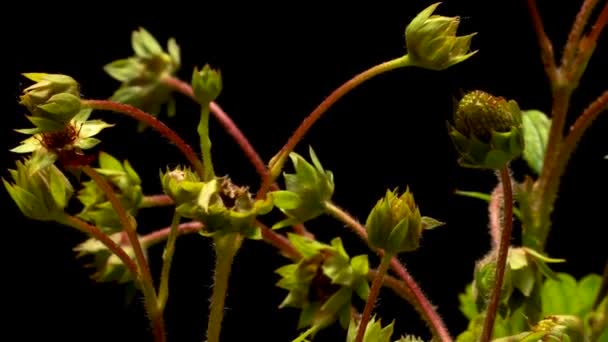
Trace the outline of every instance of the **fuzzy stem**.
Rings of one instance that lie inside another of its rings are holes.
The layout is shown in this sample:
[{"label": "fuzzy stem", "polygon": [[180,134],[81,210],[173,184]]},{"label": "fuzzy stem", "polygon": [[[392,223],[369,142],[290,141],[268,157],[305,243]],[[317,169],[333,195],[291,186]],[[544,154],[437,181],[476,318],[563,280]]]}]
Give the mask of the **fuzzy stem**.
[{"label": "fuzzy stem", "polygon": [[491,296],[487,309],[480,341],[483,342],[489,342],[491,339],[500,299],[509,248],[510,244],[512,228],[512,218],[513,196],[510,172],[508,166],[500,169],[500,180],[503,186],[504,212],[504,225],[502,231],[498,254],[494,287]]},{"label": "fuzzy stem", "polygon": [[495,250],[499,247],[500,242],[501,228],[501,216],[502,212],[503,192],[502,184],[498,184],[492,193],[489,208],[490,233],[492,240],[492,249]]},{"label": "fuzzy stem", "polygon": [[398,68],[410,65],[408,56],[407,55],[376,65],[358,74],[336,89],[307,116],[279,152],[278,152],[270,163],[270,171],[265,177],[256,196],[259,199],[263,198],[269,190],[272,184],[280,174],[288,156],[317,120],[335,103],[342,97],[361,84],[375,76],[385,73]]},{"label": "fuzzy stem", "polygon": [[191,146],[186,143],[177,133],[153,116],[133,106],[108,100],[81,100],[82,106],[87,106],[93,109],[110,111],[127,115],[150,126],[156,130],[162,135],[171,141],[184,155],[192,165],[202,179],[204,176],[204,169],[201,161]]},{"label": "fuzzy stem", "polygon": [[[555,162],[553,167],[547,170],[547,174],[543,179],[545,183],[541,189],[545,192],[539,198],[544,200],[547,213],[556,199],[561,178],[565,171],[567,164],[575,150],[580,140],[586,131],[600,114],[605,111],[608,105],[608,89],[586,108],[571,127],[569,132],[560,147],[557,153]],[[548,232],[544,231],[539,237],[542,245],[545,242]]]},{"label": "fuzzy stem", "polygon": [[288,258],[293,260],[297,260],[301,258],[300,252],[295,249],[289,240],[282,235],[276,233],[261,222],[256,220],[256,224],[260,227],[262,236],[264,240],[278,249]]},{"label": "fuzzy stem", "polygon": [[146,308],[149,314],[156,342],[166,341],[164,322],[162,313],[158,310],[156,293],[148,264],[145,255],[138,238],[137,233],[129,215],[116,196],[110,184],[99,174],[92,168],[88,166],[83,166],[82,171],[90,177],[104,193],[114,209],[128,237],[130,243],[133,248],[141,277],[142,289],[144,296]]},{"label": "fuzzy stem", "polygon": [[604,5],[604,6],[591,30],[589,34],[583,37],[580,41],[577,48],[579,52],[575,61],[568,70],[571,75],[570,77],[572,82],[576,84],[579,80],[586,69],[589,60],[593,54],[597,45],[597,41],[602,31],[608,22],[608,3]]},{"label": "fuzzy stem", "polygon": [[[161,242],[166,240],[171,232],[173,226],[170,226],[165,228],[155,231],[141,237],[140,240],[143,246],[145,246],[148,248]],[[195,233],[199,232],[203,226],[201,222],[194,221],[183,223],[178,225],[177,230],[177,234],[180,235]]]},{"label": "fuzzy stem", "polygon": [[576,55],[580,38],[584,30],[586,24],[598,0],[585,0],[578,13],[569,34],[567,42],[565,45],[562,57],[561,65],[570,71]]},{"label": "fuzzy stem", "polygon": [[[392,269],[404,283],[411,295],[406,298],[421,315],[423,319],[427,324],[431,331],[434,337],[443,342],[451,342],[452,339],[443,321],[433,306],[421,290],[413,278],[408,272],[404,265],[401,264],[398,259],[393,257],[390,263]],[[328,213],[351,228],[363,240],[368,242],[368,237],[366,228],[362,225],[354,218],[338,206],[330,202],[326,202],[325,205]]]},{"label": "fuzzy stem", "polygon": [[158,300],[159,310],[163,312],[167,302],[169,293],[169,280],[172,262],[175,249],[175,245],[178,234],[178,230],[179,222],[181,217],[176,210],[173,216],[172,222],[166,246],[162,256],[163,260],[163,265],[161,273],[161,279]]},{"label": "fuzzy stem", "polygon": [[207,342],[219,342],[222,322],[224,313],[224,306],[232,264],[235,256],[242,243],[242,237],[238,234],[234,233],[214,238],[216,255],[215,276],[211,300],[210,314],[208,322],[207,333]]},{"label": "fuzzy stem", "polygon": [[204,170],[204,174],[203,181],[209,181],[215,177],[211,154],[211,142],[209,134],[209,118],[210,112],[208,106],[202,106],[201,111],[201,116],[197,131],[199,135],[200,139],[200,143],[201,151],[203,159]]},{"label": "fuzzy stem", "polygon": [[98,227],[90,224],[87,222],[75,216],[66,214],[57,221],[60,223],[72,227],[82,232],[95,238],[101,242],[124,263],[135,279],[139,279],[139,274],[137,266],[133,260],[125,251],[121,246],[114,241]]},{"label": "fuzzy stem", "polygon": [[173,205],[172,204],[174,203],[172,199],[168,196],[163,194],[158,194],[160,195],[154,195],[144,196],[143,200],[140,206],[140,208],[148,208]]},{"label": "fuzzy stem", "polygon": [[[265,163],[242,132],[226,112],[215,102],[210,102],[209,108],[211,112],[228,133],[235,141],[243,151],[246,156],[253,165],[260,176],[264,178],[267,172]],[[191,85],[172,76],[166,75],[161,79],[164,84],[196,101]]]},{"label": "fuzzy stem", "polygon": [[362,342],[365,334],[366,329],[372,313],[375,302],[379,294],[382,283],[391,261],[393,257],[391,254],[382,252],[381,254],[383,254],[380,265],[377,271],[371,287],[370,291],[362,316],[360,321],[358,331],[354,342]]},{"label": "fuzzy stem", "polygon": [[[266,177],[268,172],[265,163],[246,137],[230,117],[217,103],[212,101],[209,104],[210,111],[224,128],[228,134],[232,137],[242,150],[257,172],[262,179]],[[166,85],[188,97],[195,101],[197,101],[194,95],[193,90],[190,84],[174,77],[166,74],[161,81]],[[303,224],[297,224],[293,226],[295,233],[312,238],[315,236],[307,231]],[[274,183],[270,186],[272,190],[279,190],[278,184]]]},{"label": "fuzzy stem", "polygon": [[558,70],[555,61],[553,46],[544,29],[544,25],[538,10],[535,0],[528,0],[527,3],[530,14],[532,19],[532,23],[536,32],[536,33],[541,51],[541,59],[545,69],[545,71],[552,85],[554,85],[556,81]]}]

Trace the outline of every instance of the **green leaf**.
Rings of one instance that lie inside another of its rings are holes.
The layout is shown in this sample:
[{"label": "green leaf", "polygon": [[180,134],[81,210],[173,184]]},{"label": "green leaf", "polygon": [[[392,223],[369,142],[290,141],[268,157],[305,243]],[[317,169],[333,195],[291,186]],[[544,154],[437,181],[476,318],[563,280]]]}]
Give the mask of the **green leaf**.
[{"label": "green leaf", "polygon": [[301,204],[301,200],[299,195],[293,192],[286,190],[280,190],[278,191],[273,191],[271,194],[274,205],[279,208],[286,210],[290,210],[298,208]]},{"label": "green leaf", "polygon": [[158,42],[148,31],[143,28],[139,28],[139,30],[132,33],[132,47],[134,51],[137,56],[145,58],[150,58],[162,54],[163,52],[162,48]]},{"label": "green leaf", "polygon": [[88,120],[81,125],[79,135],[86,138],[96,135],[101,131],[106,128],[114,127],[116,125],[107,123],[101,120]]},{"label": "green leaf", "polygon": [[84,150],[93,148],[101,142],[101,140],[96,138],[91,137],[89,138],[80,139],[73,145],[79,147]]},{"label": "green leaf", "polygon": [[119,160],[107,153],[108,152],[103,152],[103,151],[99,153],[99,164],[102,169],[117,171],[123,172],[124,170],[122,165]]},{"label": "green leaf", "polygon": [[174,64],[176,69],[181,65],[181,57],[180,48],[175,39],[171,37],[168,41],[168,52]]},{"label": "green leaf", "polygon": [[57,131],[61,130],[65,128],[65,124],[64,123],[53,120],[47,118],[34,116],[27,116],[27,119],[31,122],[42,131]]},{"label": "green leaf", "polygon": [[58,93],[60,94],[53,95],[47,102],[37,107],[49,113],[54,114],[61,122],[66,122],[73,118],[79,111],[81,106],[80,99],[76,96],[69,93]]},{"label": "green leaf", "polygon": [[293,244],[294,248],[301,253],[304,258],[308,258],[312,257],[316,255],[323,249],[327,248],[327,245],[321,243],[315,240],[292,233],[288,233],[288,237],[289,241]]},{"label": "green leaf", "polygon": [[140,63],[136,58],[127,58],[123,59],[117,60],[105,65],[103,68],[106,73],[107,73],[113,78],[121,82],[126,82],[136,78],[141,75],[145,68]]},{"label": "green leaf", "polygon": [[524,146],[523,157],[534,172],[535,171],[538,175],[542,169],[543,163],[548,137],[548,132],[552,121],[542,112],[537,110],[522,111],[524,139]]},{"label": "green leaf", "polygon": [[425,216],[421,216],[421,221],[423,229],[429,230],[445,225],[445,222],[440,221],[431,217]]},{"label": "green leaf", "polygon": [[556,315],[572,315],[576,313],[578,300],[572,300],[577,298],[578,294],[577,282],[571,275],[563,273],[558,273],[557,276],[559,280],[547,279],[543,285],[541,295],[543,316]]},{"label": "green leaf", "polygon": [[593,310],[593,305],[596,298],[602,282],[602,277],[596,274],[589,274],[580,280],[578,284],[578,300],[579,306],[577,316],[582,317],[587,313]]},{"label": "green leaf", "polygon": [[473,288],[472,284],[467,284],[466,288],[464,293],[459,294],[460,310],[464,315],[464,316],[470,320],[472,320],[478,313],[477,307],[475,302],[475,298],[473,294]]}]

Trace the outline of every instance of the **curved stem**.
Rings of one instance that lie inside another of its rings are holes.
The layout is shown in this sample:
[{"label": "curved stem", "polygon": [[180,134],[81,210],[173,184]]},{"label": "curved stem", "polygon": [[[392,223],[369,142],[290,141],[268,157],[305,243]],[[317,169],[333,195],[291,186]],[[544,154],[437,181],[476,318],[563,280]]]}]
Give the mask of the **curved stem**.
[{"label": "curved stem", "polygon": [[133,248],[141,277],[142,289],[144,296],[146,308],[149,314],[156,342],[164,341],[166,340],[163,314],[158,310],[156,293],[147,260],[138,238],[137,233],[129,215],[121,204],[114,192],[110,184],[99,174],[92,168],[88,166],[83,166],[82,171],[90,177],[104,193],[114,209],[128,237],[130,243]]},{"label": "curved stem", "polygon": [[168,196],[163,194],[158,194],[160,195],[154,195],[144,196],[144,197],[140,206],[140,208],[148,208],[173,205],[172,204],[174,203],[172,199]]},{"label": "curved stem", "polygon": [[122,247],[113,240],[99,228],[77,217],[67,214],[58,220],[59,223],[67,225],[95,238],[104,244],[104,246],[118,257],[129,270],[135,279],[139,279],[139,274],[137,266],[133,260],[125,251]]},{"label": "curved stem", "polygon": [[203,159],[204,171],[205,171],[203,181],[209,181],[215,177],[211,154],[211,141],[209,135],[209,116],[210,112],[208,106],[202,106],[201,111],[201,116],[197,131],[199,135],[200,139],[200,143],[201,151]]},{"label": "curved stem", "polygon": [[[405,297],[415,309],[419,312],[431,331],[434,337],[443,342],[450,342],[452,339],[445,324],[431,303],[426,297],[413,278],[408,272],[404,265],[401,264],[398,259],[393,257],[390,262],[391,267],[393,270],[404,283],[411,296]],[[325,205],[328,213],[351,228],[364,241],[368,242],[367,232],[364,226],[338,206],[330,202],[326,202]]]},{"label": "curved stem", "polygon": [[489,342],[491,339],[500,299],[509,248],[510,244],[512,228],[512,217],[513,197],[511,179],[508,165],[500,170],[500,179],[503,186],[504,212],[504,224],[502,231],[497,260],[496,269],[495,283],[487,309],[480,341],[483,342]]},{"label": "curved stem", "polygon": [[[210,111],[224,128],[229,135],[234,139],[246,156],[262,179],[266,177],[268,172],[265,163],[246,137],[226,112],[215,102],[210,102],[209,107]],[[169,75],[165,75],[161,81],[166,85],[188,97],[195,101],[197,101],[194,95],[191,85],[179,79]],[[303,224],[297,224],[293,226],[295,233],[312,238],[314,237],[311,233],[307,231]],[[271,185],[271,190],[278,190],[279,188],[277,184],[273,182]]]},{"label": "curved stem", "polygon": [[[209,107],[210,111],[224,128],[226,131],[235,141],[243,151],[246,156],[253,165],[256,170],[261,177],[265,177],[267,171],[265,163],[242,132],[226,112],[215,102],[210,102]],[[166,75],[161,79],[164,84],[196,101],[191,85],[172,76]]]},{"label": "curved stem", "polygon": [[81,100],[81,105],[89,107],[93,109],[110,111],[127,115],[141,122],[145,123],[153,128],[176,145],[177,148],[181,151],[191,164],[202,179],[204,176],[204,169],[201,161],[191,146],[186,143],[177,133],[153,116],[133,106],[128,105],[108,100]]},{"label": "curved stem", "polygon": [[535,29],[541,51],[541,58],[547,75],[553,86],[556,81],[558,71],[556,65],[552,43],[546,34],[542,20],[537,8],[535,0],[528,0],[527,3],[530,14],[532,19],[532,23]]},{"label": "curved stem", "polygon": [[563,66],[568,70],[572,70],[572,64],[574,61],[577,51],[580,38],[584,30],[586,24],[598,0],[585,0],[578,13],[569,34],[568,39],[563,52],[561,64]]},{"label": "curved stem", "polygon": [[219,342],[224,310],[224,306],[232,264],[235,256],[242,242],[242,237],[238,234],[229,234],[214,238],[215,243],[216,257],[215,276],[213,289],[211,299],[211,305],[207,331],[207,342]]},{"label": "curved stem", "polygon": [[492,249],[494,250],[498,248],[500,243],[501,227],[501,223],[503,196],[503,188],[500,183],[492,192],[490,201],[489,206],[489,210],[490,232],[492,244]]},{"label": "curved stem", "polygon": [[262,236],[264,240],[278,249],[288,258],[293,260],[297,260],[301,258],[301,254],[296,250],[288,239],[282,235],[276,233],[261,222],[256,220],[256,224],[260,227]]},{"label": "curved stem", "polygon": [[[165,228],[157,230],[141,237],[140,240],[142,245],[148,247],[155,245],[161,242],[166,240],[171,232],[173,226],[170,226]],[[203,227],[202,223],[195,221],[183,223],[177,226],[177,235],[183,235],[187,234],[196,233],[200,231]]]},{"label": "curved stem", "polygon": [[175,249],[175,245],[178,234],[178,230],[179,222],[181,217],[176,210],[174,213],[166,246],[162,256],[163,260],[163,265],[161,273],[161,277],[158,301],[159,310],[163,312],[167,302],[169,293],[169,280],[172,262]]},{"label": "curved stem", "polygon": [[370,291],[362,316],[360,321],[358,331],[354,342],[362,342],[369,321],[377,298],[386,273],[390,264],[390,262],[393,256],[387,253],[381,253],[383,254],[380,265],[377,271],[371,287]]},{"label": "curved stem", "polygon": [[277,177],[279,176],[288,156],[313,125],[332,105],[349,92],[361,84],[377,75],[402,67],[409,66],[409,57],[407,55],[376,65],[358,74],[336,89],[307,116],[278,153],[273,158],[270,164],[270,171],[265,177],[256,196],[259,199],[264,197]]}]

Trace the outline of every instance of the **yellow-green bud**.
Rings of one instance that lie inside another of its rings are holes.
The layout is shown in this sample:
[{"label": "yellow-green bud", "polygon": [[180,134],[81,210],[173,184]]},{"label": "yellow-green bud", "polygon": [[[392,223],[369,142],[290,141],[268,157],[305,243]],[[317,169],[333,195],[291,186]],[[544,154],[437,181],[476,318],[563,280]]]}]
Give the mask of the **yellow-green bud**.
[{"label": "yellow-green bud", "polygon": [[3,179],[4,186],[13,200],[25,216],[34,220],[49,221],[56,220],[63,214],[64,210],[73,194],[74,190],[69,181],[61,171],[53,164],[48,165],[33,172],[32,171],[35,166],[31,158],[23,162],[19,161],[16,162],[16,169],[9,170],[14,182],[12,184]]},{"label": "yellow-green bud", "polygon": [[220,72],[211,68],[207,63],[200,71],[195,67],[193,74],[191,83],[195,97],[202,104],[207,104],[216,99],[219,95],[222,89],[222,80]]},{"label": "yellow-green bud", "polygon": [[379,200],[368,216],[366,224],[366,228],[368,232],[369,242],[372,247],[384,249],[387,253],[396,254],[403,252],[416,250],[419,246],[423,228],[420,212],[414,201],[413,195],[408,188],[404,193],[398,196],[395,191],[388,190],[383,198]]},{"label": "yellow-green bud", "polygon": [[161,175],[161,181],[164,192],[170,197],[171,197],[178,206],[186,202],[195,200],[198,196],[204,184],[200,180],[197,174],[191,171],[190,168],[177,167],[176,169],[169,171]]},{"label": "yellow-green bud", "polygon": [[405,34],[408,56],[411,63],[420,67],[435,70],[442,70],[467,59],[476,53],[476,51],[471,52],[469,51],[471,40],[475,33],[460,37],[456,36],[459,23],[459,17],[450,17],[435,15],[431,15],[440,3],[435,3],[424,10],[417,15],[406,28]]},{"label": "yellow-green bud", "polygon": [[27,73],[23,75],[36,83],[24,89],[23,93],[20,97],[20,104],[24,105],[30,112],[34,116],[38,116],[65,123],[69,122],[80,110],[80,102],[79,85],[72,77],[59,74],[31,73]]},{"label": "yellow-green bud", "polygon": [[462,166],[468,167],[492,169],[500,169],[512,160],[520,156],[524,148],[523,129],[521,112],[516,102],[512,100],[507,100],[501,97],[497,97],[485,92],[477,90],[467,94],[460,100],[454,116],[454,126],[448,124],[449,135],[461,157],[459,161]]}]

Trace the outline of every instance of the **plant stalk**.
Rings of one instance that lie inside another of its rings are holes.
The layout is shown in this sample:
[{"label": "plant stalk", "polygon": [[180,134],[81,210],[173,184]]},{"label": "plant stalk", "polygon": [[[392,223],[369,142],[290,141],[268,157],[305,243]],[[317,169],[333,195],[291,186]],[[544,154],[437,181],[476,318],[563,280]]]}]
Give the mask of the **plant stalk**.
[{"label": "plant stalk", "polygon": [[272,184],[280,174],[288,156],[317,120],[334,104],[341,98],[352,90],[366,81],[376,76],[401,67],[409,66],[409,57],[406,55],[377,65],[376,65],[358,74],[336,89],[307,116],[281,149],[270,162],[270,171],[265,177],[256,196],[259,199],[263,198],[269,190]]},{"label": "plant stalk", "polygon": [[204,176],[204,168],[201,161],[191,146],[186,143],[177,133],[153,116],[133,106],[108,100],[81,100],[81,105],[89,107],[93,109],[110,111],[126,115],[131,117],[150,126],[156,130],[162,135],[171,141],[183,154],[194,168],[197,173],[202,179]]},{"label": "plant stalk", "polygon": [[161,273],[161,280],[158,299],[159,310],[164,313],[169,294],[169,281],[172,262],[175,249],[175,246],[178,234],[178,228],[181,217],[176,210],[173,217],[171,226],[164,252],[162,256],[163,260],[163,265]]},{"label": "plant stalk", "polygon": [[366,304],[360,321],[358,331],[354,342],[362,342],[368,323],[370,320],[373,309],[386,273],[389,267],[393,255],[386,253],[382,252],[381,254],[383,254],[380,265],[374,278]]},{"label": "plant stalk", "polygon": [[209,134],[209,118],[210,112],[208,106],[201,106],[201,116],[197,131],[199,135],[200,139],[200,144],[203,161],[204,169],[204,175],[203,180],[208,181],[212,180],[215,176],[212,160],[211,153],[211,142]]},{"label": "plant stalk", "polygon": [[148,208],[166,206],[172,205],[174,202],[169,196],[162,194],[159,195],[154,195],[144,196],[144,197],[140,206],[140,208]]},{"label": "plant stalk", "polygon": [[110,184],[99,174],[92,168],[88,166],[83,166],[82,171],[90,177],[105,194],[108,200],[116,212],[130,243],[133,248],[139,271],[145,302],[146,309],[149,314],[155,341],[160,342],[166,341],[163,313],[158,310],[157,301],[157,297],[147,260],[141,245],[131,218],[119,201],[114,192]]},{"label": "plant stalk", "polygon": [[496,316],[501,295],[501,291],[504,279],[507,258],[510,244],[512,230],[513,210],[513,196],[510,172],[508,166],[506,166],[500,170],[500,179],[503,186],[503,196],[504,220],[498,252],[496,271],[495,282],[486,313],[480,340],[482,342],[487,342],[491,341]]},{"label": "plant stalk", "polygon": [[215,277],[211,300],[210,314],[208,322],[207,333],[207,342],[219,342],[224,311],[225,300],[228,288],[229,278],[233,261],[236,254],[242,243],[242,237],[236,233],[232,233],[226,235],[214,238],[216,255]]},{"label": "plant stalk", "polygon": [[[398,259],[393,257],[390,263],[391,267],[402,281],[411,295],[404,298],[419,312],[431,331],[434,337],[440,341],[445,342],[451,342],[452,340],[445,324],[431,303],[426,297],[406,268],[400,263]],[[362,225],[354,218],[341,208],[330,202],[326,202],[325,205],[328,213],[340,221],[344,223],[350,228],[364,241],[368,242],[368,237],[366,228]]]}]

